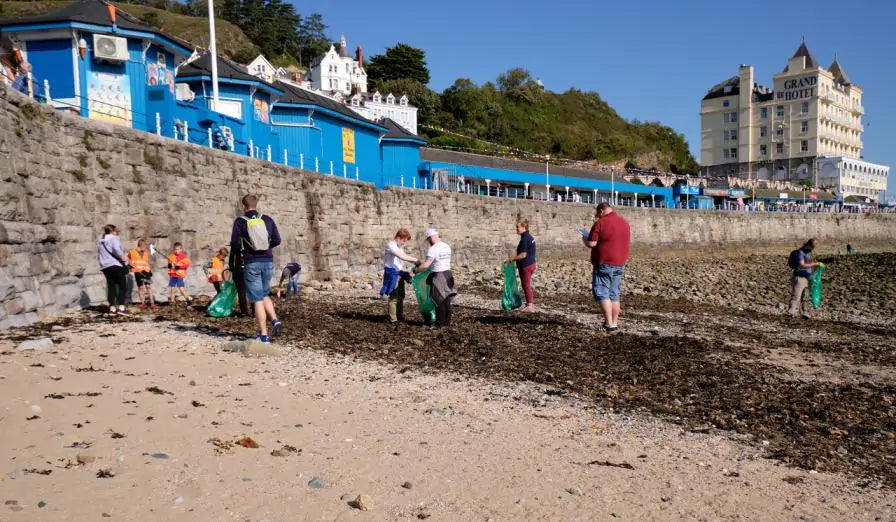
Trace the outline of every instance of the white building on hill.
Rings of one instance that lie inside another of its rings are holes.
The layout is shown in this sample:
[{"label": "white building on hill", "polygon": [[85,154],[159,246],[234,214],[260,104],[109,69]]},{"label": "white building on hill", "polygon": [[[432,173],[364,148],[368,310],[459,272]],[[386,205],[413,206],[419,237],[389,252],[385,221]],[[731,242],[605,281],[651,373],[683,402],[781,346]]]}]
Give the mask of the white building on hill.
[{"label": "white building on hill", "polygon": [[347,99],[352,109],[369,119],[375,121],[385,118],[391,119],[412,133],[417,135],[417,107],[410,105],[408,97],[404,95],[397,97],[391,93],[383,95],[377,91],[372,94],[355,94]]},{"label": "white building on hill", "polygon": [[345,35],[341,37],[338,51],[332,44],[330,49],[311,64],[310,81],[313,89],[325,92],[340,92],[344,95],[350,95],[358,92],[367,93],[367,75],[363,67],[363,57],[361,47],[356,48],[356,57],[352,57],[348,50]]},{"label": "white building on hill", "polygon": [[349,55],[345,35],[340,40],[338,51],[334,45],[323,55],[314,61],[305,81],[294,81],[286,71],[280,72],[281,68],[276,68],[261,55],[247,66],[250,73],[270,81],[275,78],[332,98],[347,105],[366,118],[374,121],[389,118],[414,134],[418,133],[417,115],[418,108],[410,104],[407,95],[379,92],[367,93],[367,76],[364,66],[362,50],[358,46],[354,58]]}]

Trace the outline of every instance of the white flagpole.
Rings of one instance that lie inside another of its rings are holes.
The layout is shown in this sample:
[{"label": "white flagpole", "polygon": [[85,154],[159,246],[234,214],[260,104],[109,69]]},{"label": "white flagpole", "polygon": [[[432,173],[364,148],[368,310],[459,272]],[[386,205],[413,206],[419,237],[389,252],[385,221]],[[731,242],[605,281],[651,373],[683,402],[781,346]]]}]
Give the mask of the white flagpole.
[{"label": "white flagpole", "polygon": [[210,30],[210,44],[209,51],[211,64],[213,99],[212,110],[217,111],[219,97],[217,64],[216,41],[214,15],[214,9],[213,0],[208,0],[209,32]]}]

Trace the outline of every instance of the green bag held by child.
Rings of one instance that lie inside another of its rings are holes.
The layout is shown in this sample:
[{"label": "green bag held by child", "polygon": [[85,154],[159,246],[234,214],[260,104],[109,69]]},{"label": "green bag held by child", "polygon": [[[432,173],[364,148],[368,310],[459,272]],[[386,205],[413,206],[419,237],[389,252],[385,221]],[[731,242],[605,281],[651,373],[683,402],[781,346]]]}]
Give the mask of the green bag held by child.
[{"label": "green bag held by child", "polygon": [[415,275],[412,280],[412,284],[422,318],[425,324],[430,325],[434,325],[436,321],[436,313],[435,315],[436,306],[431,297],[430,290],[430,284],[426,281],[431,271],[430,269]]},{"label": "green bag held by child", "polygon": [[502,310],[509,311],[522,307],[522,299],[516,274],[515,263],[506,263],[503,265],[504,281],[504,285],[502,297]]},{"label": "green bag held by child", "polygon": [[824,265],[818,265],[814,270],[810,279],[809,288],[810,295],[813,308],[816,309],[820,308],[822,299],[821,288],[821,281],[824,270]]},{"label": "green bag held by child", "polygon": [[232,314],[233,307],[237,292],[235,284],[232,280],[225,280],[221,286],[221,290],[213,299],[207,309],[208,316],[219,318],[228,317]]}]

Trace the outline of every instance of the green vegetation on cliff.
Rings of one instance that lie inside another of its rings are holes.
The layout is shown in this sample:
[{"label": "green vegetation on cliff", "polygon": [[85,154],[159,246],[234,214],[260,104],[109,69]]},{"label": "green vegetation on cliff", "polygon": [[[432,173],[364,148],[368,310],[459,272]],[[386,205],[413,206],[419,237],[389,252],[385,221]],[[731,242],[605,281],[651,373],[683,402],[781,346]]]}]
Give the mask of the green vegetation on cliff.
[{"label": "green vegetation on cliff", "polygon": [[[129,3],[115,3],[117,7],[126,13],[201,48],[207,48],[209,41],[209,30],[207,18],[190,16],[149,6]],[[240,28],[225,20],[216,17],[217,44],[219,53],[237,60],[250,60],[258,55],[259,49],[243,32]],[[0,6],[1,17],[8,18],[25,17],[44,13],[71,3],[67,1],[60,2],[50,1],[1,1]]]},{"label": "green vegetation on cliff", "polygon": [[[596,93],[572,89],[559,93],[548,91],[524,69],[513,69],[480,86],[468,79],[458,79],[440,94],[428,88],[419,78],[429,76],[423,51],[399,44],[370,60],[379,66],[368,71],[372,84],[370,90],[407,94],[412,104],[419,107],[419,124],[432,145],[503,154],[513,149],[575,160],[612,163],[684,173],[695,173],[700,168],[690,153],[685,138],[674,130],[657,122],[626,121]],[[399,69],[394,55],[404,56]],[[401,71],[414,71],[414,77],[403,76]]]}]

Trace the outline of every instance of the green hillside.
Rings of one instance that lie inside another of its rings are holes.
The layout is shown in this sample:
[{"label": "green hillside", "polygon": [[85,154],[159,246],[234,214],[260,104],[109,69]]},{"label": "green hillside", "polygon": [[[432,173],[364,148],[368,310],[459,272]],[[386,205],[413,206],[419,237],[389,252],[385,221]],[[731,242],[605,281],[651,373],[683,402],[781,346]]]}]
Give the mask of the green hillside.
[{"label": "green hillside", "polygon": [[[441,94],[440,112],[432,118],[438,127],[509,147],[571,159],[604,163],[630,164],[642,168],[655,168],[686,173],[696,172],[698,167],[683,136],[670,128],[654,122],[627,122],[596,93],[571,89],[560,94],[545,90],[526,76],[521,82],[487,83],[480,87],[467,80],[459,80]],[[469,147],[469,140],[446,133],[429,131],[434,145]]]},{"label": "green hillside", "polygon": [[[206,18],[188,16],[147,6],[127,3],[116,3],[119,9],[154,26],[162,28],[173,35],[202,48],[207,48],[209,39],[208,23]],[[258,49],[236,25],[216,17],[216,26],[218,53],[246,63],[258,55]],[[65,5],[70,2],[36,1],[0,1],[0,17],[7,18],[23,17],[43,13]]]}]

